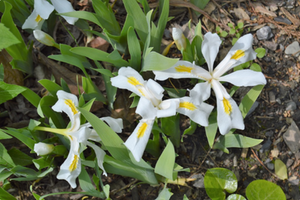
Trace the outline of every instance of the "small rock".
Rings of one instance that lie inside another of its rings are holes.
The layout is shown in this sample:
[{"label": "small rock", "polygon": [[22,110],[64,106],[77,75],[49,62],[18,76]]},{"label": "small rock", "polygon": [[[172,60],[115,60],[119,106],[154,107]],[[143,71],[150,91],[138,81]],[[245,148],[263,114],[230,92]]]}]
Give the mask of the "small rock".
[{"label": "small rock", "polygon": [[264,42],[263,43],[264,47],[265,47],[273,51],[276,51],[278,46],[278,44],[272,41],[266,41]]},{"label": "small rock", "polygon": [[294,121],[293,120],[291,124],[285,133],[283,134],[283,138],[285,142],[289,148],[293,153],[297,152],[300,148],[300,132],[298,127]]},{"label": "small rock", "polygon": [[280,44],[279,47],[282,52],[284,49],[284,45]]},{"label": "small rock", "polygon": [[172,35],[170,31],[171,30],[165,29],[164,31],[164,35],[167,40],[168,40],[172,39]]},{"label": "small rock", "polygon": [[270,162],[265,165],[269,168],[267,169],[274,170],[274,164]]},{"label": "small rock", "polygon": [[286,167],[288,168],[293,164],[294,160],[290,159],[288,159],[286,163]]},{"label": "small rock", "polygon": [[264,134],[268,137],[272,137],[274,134],[274,132],[272,131],[268,131]]},{"label": "small rock", "polygon": [[300,160],[300,152],[296,152],[298,153],[295,153],[295,156],[296,160]]},{"label": "small rock", "polygon": [[270,139],[268,139],[262,146],[260,150],[260,152],[263,152],[270,149],[272,143]]},{"label": "small rock", "polygon": [[276,103],[276,99],[275,94],[273,91],[270,91],[269,94],[269,99],[270,103]]},{"label": "small rock", "polygon": [[286,105],[286,111],[292,111],[296,109],[297,107],[296,103],[293,101],[289,101]]},{"label": "small rock", "polygon": [[294,7],[295,3],[295,0],[288,0],[286,4],[286,8],[290,9]]},{"label": "small rock", "polygon": [[256,33],[258,40],[267,40],[273,37],[274,36],[272,32],[270,27],[269,26],[265,26],[256,31]]},{"label": "small rock", "polygon": [[273,148],[275,149],[271,150],[271,155],[273,158],[277,158],[279,154],[279,150],[277,148]]},{"label": "small rock", "polygon": [[[193,185],[194,187],[199,188],[204,188],[204,178],[201,174],[197,174],[197,179]],[[192,176],[191,178],[193,178]]]},{"label": "small rock", "polygon": [[292,22],[286,18],[284,18],[280,16],[279,17],[275,17],[274,20],[275,21],[284,23],[290,25],[292,24]]},{"label": "small rock", "polygon": [[294,42],[287,46],[287,48],[285,50],[285,54],[294,54],[300,51],[300,47],[298,41],[294,41]]},{"label": "small rock", "polygon": [[295,176],[291,176],[288,180],[288,181],[291,185],[295,185],[299,186],[299,179]]}]

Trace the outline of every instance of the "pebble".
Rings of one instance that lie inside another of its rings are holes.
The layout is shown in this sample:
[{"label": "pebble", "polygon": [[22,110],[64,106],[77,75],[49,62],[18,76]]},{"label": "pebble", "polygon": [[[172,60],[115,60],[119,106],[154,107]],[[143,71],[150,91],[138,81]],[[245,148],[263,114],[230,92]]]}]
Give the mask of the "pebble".
[{"label": "pebble", "polygon": [[298,127],[294,121],[293,120],[291,124],[285,133],[283,134],[283,138],[285,142],[291,151],[294,153],[298,152],[298,151],[300,148],[300,132]]},{"label": "pebble", "polygon": [[256,33],[258,40],[267,40],[273,37],[274,36],[272,32],[270,27],[269,26],[265,26],[256,31]]},{"label": "pebble", "polygon": [[272,143],[270,139],[268,139],[262,146],[260,150],[260,152],[263,152],[270,149]]},{"label": "pebble", "polygon": [[276,51],[278,46],[278,44],[272,41],[266,41],[263,43],[264,47],[265,47],[273,51]]},{"label": "pebble", "polygon": [[265,165],[269,168],[267,169],[274,170],[274,164],[270,162]]},{"label": "pebble", "polygon": [[289,101],[286,105],[286,111],[292,111],[296,109],[297,107],[296,103],[293,101]]},{"label": "pebble", "polygon": [[[300,51],[300,47],[298,41],[294,41],[294,42],[287,46],[287,48],[285,50],[285,54],[294,54]],[[298,57],[298,54],[295,56]]]},{"label": "pebble", "polygon": [[278,16],[280,17],[276,17],[275,16],[274,21],[281,22],[286,24],[291,25],[292,23],[289,19],[285,18]]},{"label": "pebble", "polygon": [[286,163],[286,167],[289,168],[291,166],[293,166],[291,165],[295,162],[294,161],[293,159],[288,159]]},{"label": "pebble", "polygon": [[295,0],[288,0],[286,4],[286,8],[290,9],[294,7],[295,3]]},{"label": "pebble", "polygon": [[269,94],[269,99],[270,103],[276,103],[276,99],[275,94],[273,91],[270,91]]},{"label": "pebble", "polygon": [[299,179],[295,176],[293,176],[289,178],[288,181],[290,184],[294,185],[299,186]]}]

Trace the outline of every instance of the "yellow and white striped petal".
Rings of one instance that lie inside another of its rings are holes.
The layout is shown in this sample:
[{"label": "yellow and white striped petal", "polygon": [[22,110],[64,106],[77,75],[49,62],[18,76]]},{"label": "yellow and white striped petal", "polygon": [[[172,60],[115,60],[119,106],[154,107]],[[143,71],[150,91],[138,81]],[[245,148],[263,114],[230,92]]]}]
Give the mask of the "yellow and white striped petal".
[{"label": "yellow and white striped petal", "polygon": [[193,63],[191,63],[187,61],[178,61],[177,63],[170,68],[166,70],[162,71],[153,71],[153,72],[155,75],[155,80],[165,80],[169,78],[179,79],[182,78],[195,78],[205,80],[209,80],[211,77],[210,73],[206,70],[201,67],[198,66]]},{"label": "yellow and white striped petal", "polygon": [[203,56],[204,57],[206,61],[208,66],[209,72],[212,72],[213,70],[213,65],[217,55],[219,51],[219,48],[222,42],[220,38],[216,33],[212,34],[213,33],[209,32],[204,35],[204,39],[202,43],[201,49]]},{"label": "yellow and white striped petal", "polygon": [[[67,0],[51,0],[52,3],[55,9],[58,13],[64,13],[71,12],[75,11],[71,3]],[[75,23],[78,19],[79,18],[71,17],[70,17],[62,15],[63,18],[70,24],[74,25]]]},{"label": "yellow and white striped petal", "polygon": [[179,28],[174,28],[176,27],[172,28],[172,36],[175,43],[178,49],[178,50],[183,51],[186,47],[186,38],[183,33],[181,29]]},{"label": "yellow and white striped petal", "polygon": [[37,12],[35,8],[25,21],[23,25],[22,24],[22,29],[33,29],[38,30],[36,29],[40,30],[42,27],[42,25],[45,20],[42,18],[40,16]]},{"label": "yellow and white striped petal", "polygon": [[142,119],[137,126],[133,132],[124,144],[130,151],[137,162],[139,162],[141,159],[149,139],[152,129],[154,121],[155,120],[152,120]]},{"label": "yellow and white striped petal", "polygon": [[219,80],[222,81],[228,82],[236,86],[248,86],[265,85],[266,83],[266,79],[263,73],[254,71],[249,69],[243,69],[245,70],[240,70],[236,71],[224,76],[220,77]]},{"label": "yellow and white striped petal", "polygon": [[227,134],[232,128],[234,128],[242,130],[244,129],[244,124],[242,115],[235,101],[231,98],[228,99],[224,98],[221,100],[217,98],[217,121],[220,133],[223,135]]},{"label": "yellow and white striped petal", "polygon": [[100,148],[100,147],[96,145],[91,142],[87,142],[86,144],[92,148],[93,148],[94,152],[95,151],[98,167],[102,170],[104,175],[107,176],[107,174],[104,168],[103,164],[104,160],[104,156],[106,155],[105,151]]},{"label": "yellow and white striped petal", "polygon": [[76,179],[79,175],[81,171],[81,162],[79,152],[79,144],[76,137],[73,137],[69,136],[70,144],[70,150],[68,155],[67,158],[62,165],[61,164],[60,170],[57,176],[58,179],[62,179],[67,181],[71,186],[72,188],[76,188]]},{"label": "yellow and white striped petal", "polygon": [[187,116],[193,121],[202,126],[208,126],[209,122],[208,123],[208,118],[210,114],[213,109],[213,106],[210,105],[205,103],[198,104],[193,98],[189,97],[183,97],[179,99],[180,101],[178,109],[177,107],[177,112]]},{"label": "yellow and white striped petal", "polygon": [[218,65],[214,70],[213,75],[214,78],[218,78],[228,71],[234,67],[254,59],[256,58],[256,52],[252,49],[252,45],[253,37],[251,34],[247,34],[238,39],[238,40],[225,57]]}]

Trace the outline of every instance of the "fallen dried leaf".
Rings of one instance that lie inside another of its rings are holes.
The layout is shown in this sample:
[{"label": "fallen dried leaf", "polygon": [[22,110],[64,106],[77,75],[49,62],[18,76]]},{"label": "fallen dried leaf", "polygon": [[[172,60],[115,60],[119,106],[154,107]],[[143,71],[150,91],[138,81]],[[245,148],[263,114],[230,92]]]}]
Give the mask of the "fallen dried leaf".
[{"label": "fallen dried leaf", "polygon": [[273,12],[268,10],[260,3],[253,3],[253,5],[255,9],[256,12],[260,12],[260,13],[268,15],[272,17],[277,17],[277,15]]},{"label": "fallen dried leaf", "polygon": [[241,8],[240,7],[238,8],[234,8],[234,12],[236,16],[240,19],[245,20],[250,20],[250,18],[248,14]]}]

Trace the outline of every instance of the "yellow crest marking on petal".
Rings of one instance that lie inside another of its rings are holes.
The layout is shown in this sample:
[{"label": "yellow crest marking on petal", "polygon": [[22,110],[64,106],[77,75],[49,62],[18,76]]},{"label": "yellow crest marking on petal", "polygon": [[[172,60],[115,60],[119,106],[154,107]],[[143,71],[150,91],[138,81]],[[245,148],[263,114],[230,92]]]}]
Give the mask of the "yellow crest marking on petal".
[{"label": "yellow crest marking on petal", "polygon": [[143,123],[138,130],[137,135],[138,138],[144,137],[143,136],[148,126],[148,124],[147,123]]},{"label": "yellow crest marking on petal", "polygon": [[193,67],[189,67],[184,65],[177,65],[179,66],[175,67],[176,71],[182,73],[184,72],[191,73],[191,72],[194,68]]},{"label": "yellow crest marking on petal", "polygon": [[229,101],[225,98],[223,98],[223,104],[225,113],[229,115],[229,113],[230,115],[232,111],[232,107]]},{"label": "yellow crest marking on petal", "polygon": [[38,14],[36,18],[35,19],[36,22],[40,22],[42,19],[42,17]]},{"label": "yellow crest marking on petal", "polygon": [[180,108],[184,108],[192,111],[197,109],[197,108],[193,103],[189,102],[180,102],[179,106]]},{"label": "yellow crest marking on petal", "polygon": [[239,59],[244,56],[245,56],[245,52],[242,50],[237,50],[233,56],[230,58],[233,59],[238,60]]},{"label": "yellow crest marking on petal", "polygon": [[129,83],[135,86],[140,85],[142,85],[135,77],[131,76],[132,77],[128,77],[128,83]]},{"label": "yellow crest marking on petal", "polygon": [[67,99],[64,101],[66,105],[70,107],[74,115],[78,113],[78,111],[74,103],[71,99]]},{"label": "yellow crest marking on petal", "polygon": [[79,158],[77,155],[74,155],[71,165],[69,166],[69,170],[70,172],[74,171],[77,167],[78,162]]}]

